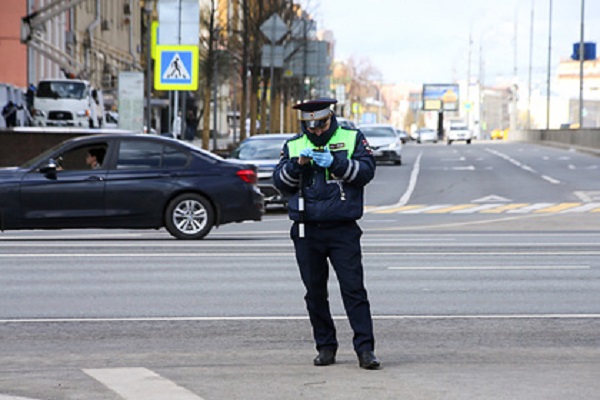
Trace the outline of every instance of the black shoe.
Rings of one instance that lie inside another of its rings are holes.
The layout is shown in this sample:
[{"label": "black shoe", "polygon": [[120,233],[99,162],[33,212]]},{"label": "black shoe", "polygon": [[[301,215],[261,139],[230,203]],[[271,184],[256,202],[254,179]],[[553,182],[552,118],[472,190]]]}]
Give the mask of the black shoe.
[{"label": "black shoe", "polygon": [[373,351],[361,351],[363,352],[357,353],[360,367],[366,369],[373,370],[378,370],[381,366],[380,362],[377,358]]},{"label": "black shoe", "polygon": [[335,363],[335,358],[336,352],[335,350],[327,349],[322,349],[324,350],[320,350],[318,355],[317,356],[313,361],[314,365],[317,366],[325,366],[330,365]]}]

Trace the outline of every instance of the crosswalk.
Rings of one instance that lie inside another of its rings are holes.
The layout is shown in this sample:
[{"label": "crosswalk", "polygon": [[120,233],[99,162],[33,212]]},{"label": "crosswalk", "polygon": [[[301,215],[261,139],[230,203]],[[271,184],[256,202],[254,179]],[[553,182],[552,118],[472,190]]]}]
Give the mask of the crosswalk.
[{"label": "crosswalk", "polygon": [[[108,392],[114,392],[121,398],[125,400],[204,400],[203,398],[148,369],[144,368],[104,368],[100,369],[84,369],[83,372],[104,386]],[[0,400],[41,400],[33,398],[6,395],[0,394]]]},{"label": "crosswalk", "polygon": [[484,204],[476,203],[454,204],[446,204],[426,205],[422,204],[381,207],[371,207],[364,210],[368,213],[377,214],[472,214],[476,213],[481,214],[555,214],[578,213],[600,213],[600,202],[592,202],[588,203],[578,202],[566,202],[564,203],[494,203]]}]

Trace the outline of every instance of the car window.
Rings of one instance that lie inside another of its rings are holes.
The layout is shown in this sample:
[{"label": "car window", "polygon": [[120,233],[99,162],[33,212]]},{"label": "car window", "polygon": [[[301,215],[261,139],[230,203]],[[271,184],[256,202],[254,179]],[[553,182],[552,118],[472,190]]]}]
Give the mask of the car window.
[{"label": "car window", "polygon": [[162,168],[168,169],[175,168],[179,168],[183,167],[187,165],[188,159],[188,155],[178,149],[169,146],[165,146],[163,151]]},{"label": "car window", "polygon": [[[94,169],[104,169],[103,163],[109,145],[105,142],[96,142],[92,144],[88,144],[69,149],[66,151],[59,154],[55,160],[57,162],[59,171],[78,171]],[[94,163],[91,162],[90,155],[93,155],[94,159]]]},{"label": "car window", "polygon": [[233,157],[242,160],[260,160],[279,159],[284,142],[285,144],[285,139],[279,139],[275,140],[250,140],[242,143],[238,149],[232,154]]},{"label": "car window", "polygon": [[123,140],[120,145],[117,163],[117,169],[147,169],[170,168],[176,168],[185,166],[188,161],[188,155],[178,149],[158,143],[133,140]]},{"label": "car window", "polygon": [[390,129],[386,128],[361,128],[361,131],[365,136],[370,137],[394,137],[395,135],[394,131]]}]

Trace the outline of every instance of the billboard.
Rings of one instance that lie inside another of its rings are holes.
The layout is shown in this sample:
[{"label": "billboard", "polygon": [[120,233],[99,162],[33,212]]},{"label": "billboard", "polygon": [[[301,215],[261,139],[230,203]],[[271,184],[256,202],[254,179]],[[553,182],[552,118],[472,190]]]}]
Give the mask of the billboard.
[{"label": "billboard", "polygon": [[459,88],[458,84],[423,84],[422,98],[423,100],[423,111],[459,111]]}]

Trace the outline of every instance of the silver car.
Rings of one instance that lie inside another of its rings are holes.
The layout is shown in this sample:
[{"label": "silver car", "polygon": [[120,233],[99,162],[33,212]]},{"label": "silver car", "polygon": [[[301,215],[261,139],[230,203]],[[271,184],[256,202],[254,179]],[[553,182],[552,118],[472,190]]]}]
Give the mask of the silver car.
[{"label": "silver car", "polygon": [[421,128],[417,130],[417,143],[431,142],[436,143],[437,143],[438,139],[438,131],[430,128]]},{"label": "silver car", "polygon": [[387,161],[392,162],[397,165],[402,165],[402,159],[401,155],[402,151],[402,139],[395,127],[391,125],[383,124],[368,124],[366,125],[361,125],[360,130],[365,136],[370,146],[377,161]]},{"label": "silver car", "polygon": [[273,171],[280,159],[281,151],[286,141],[296,134],[282,133],[280,134],[260,134],[249,137],[242,142],[230,155],[231,160],[241,162],[245,164],[252,164],[256,166],[258,170],[258,188],[264,196],[264,201],[265,205],[282,205],[286,206],[289,196],[277,189],[274,184],[272,177]]}]

